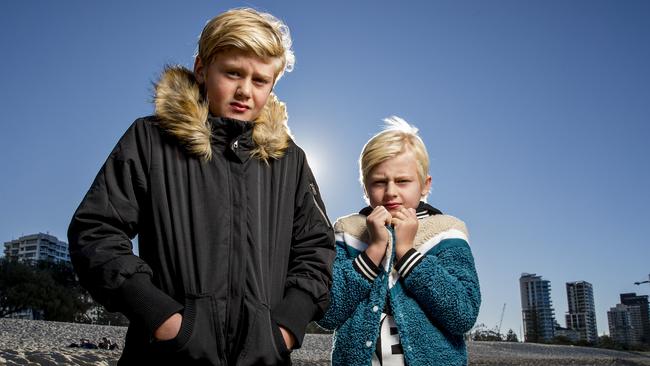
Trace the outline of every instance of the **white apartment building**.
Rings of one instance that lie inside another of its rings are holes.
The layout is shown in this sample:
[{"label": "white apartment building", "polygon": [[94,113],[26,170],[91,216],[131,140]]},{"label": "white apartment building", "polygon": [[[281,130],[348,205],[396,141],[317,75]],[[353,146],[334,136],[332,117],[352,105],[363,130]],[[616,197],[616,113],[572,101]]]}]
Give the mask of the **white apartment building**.
[{"label": "white apartment building", "polygon": [[21,261],[27,261],[48,260],[56,262],[70,262],[68,248],[68,244],[51,235],[42,233],[26,235],[14,240],[8,241],[4,243],[4,254],[6,258],[16,258]]}]

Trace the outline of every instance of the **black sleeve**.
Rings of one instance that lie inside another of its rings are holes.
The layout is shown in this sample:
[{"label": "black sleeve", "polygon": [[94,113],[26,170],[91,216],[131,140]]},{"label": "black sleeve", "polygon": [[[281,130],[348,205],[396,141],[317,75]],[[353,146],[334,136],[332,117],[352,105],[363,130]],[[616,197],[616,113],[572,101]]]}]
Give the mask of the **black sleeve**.
[{"label": "black sleeve", "polygon": [[319,318],[324,314],[329,302],[329,295],[332,279],[332,266],[335,255],[335,246],[333,228],[328,218],[316,183],[308,163],[303,155],[296,195],[296,202],[293,226],[293,238],[284,299],[271,316],[276,322],[291,331],[296,338],[298,349],[302,343],[306,327],[309,322]]},{"label": "black sleeve", "polygon": [[140,207],[146,202],[148,182],[148,171],[147,162],[150,150],[150,140],[145,120],[137,120],[126,132],[120,140],[97,175],[92,185],[74,214],[68,229],[69,250],[72,262],[82,284],[100,304],[104,305],[109,311],[121,311],[132,321],[139,321],[152,332],[166,319],[174,313],[182,310],[183,306],[151,283],[152,270],[144,261],[133,253],[131,240],[138,234]]}]

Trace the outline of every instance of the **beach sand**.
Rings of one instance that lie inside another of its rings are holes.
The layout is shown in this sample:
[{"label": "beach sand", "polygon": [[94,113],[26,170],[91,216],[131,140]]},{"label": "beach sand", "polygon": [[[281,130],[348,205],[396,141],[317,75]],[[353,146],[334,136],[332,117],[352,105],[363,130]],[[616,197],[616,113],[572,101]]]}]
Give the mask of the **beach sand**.
[{"label": "beach sand", "polygon": [[[126,327],[121,327],[58,322],[9,319],[0,319],[0,365],[116,365],[121,353]],[[468,347],[470,365],[490,366],[495,365],[556,366],[566,365],[579,366],[650,366],[650,354],[646,353],[615,351],[595,348],[500,342],[469,342]],[[298,366],[309,365],[330,365],[331,335],[308,334],[305,338],[302,348],[293,352],[292,356],[293,364]],[[91,350],[67,347],[72,343],[79,343],[81,338],[86,338],[97,345],[103,336],[120,345],[118,350]]]}]

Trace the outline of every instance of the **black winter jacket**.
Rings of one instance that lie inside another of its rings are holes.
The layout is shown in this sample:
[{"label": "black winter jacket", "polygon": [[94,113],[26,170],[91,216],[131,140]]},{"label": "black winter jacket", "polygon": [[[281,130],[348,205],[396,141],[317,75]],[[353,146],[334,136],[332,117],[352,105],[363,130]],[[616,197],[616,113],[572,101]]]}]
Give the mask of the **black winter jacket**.
[{"label": "black winter jacket", "polygon": [[[147,117],[136,121],[123,136],[105,163],[73,217],[68,233],[71,258],[83,286],[108,310],[122,312],[131,320],[120,364],[274,365],[291,363],[278,324],[293,332],[300,347],[308,322],[321,316],[327,306],[334,253],[333,233],[314,179],[302,150],[291,141],[282,158],[265,161],[251,157],[253,123],[221,118],[209,118],[212,134],[212,158],[209,162],[190,155],[174,136],[165,133],[157,117]],[[181,331],[174,340],[160,342],[152,339],[153,331],[175,312],[183,313]],[[139,257],[133,254],[131,240],[138,235]]]}]

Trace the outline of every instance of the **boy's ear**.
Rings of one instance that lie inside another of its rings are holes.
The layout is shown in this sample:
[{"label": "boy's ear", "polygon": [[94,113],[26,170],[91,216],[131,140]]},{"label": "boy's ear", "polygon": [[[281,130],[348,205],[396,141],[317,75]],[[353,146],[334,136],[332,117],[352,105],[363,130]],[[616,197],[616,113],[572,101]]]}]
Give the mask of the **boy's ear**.
[{"label": "boy's ear", "polygon": [[367,204],[368,203],[369,205],[369,200],[367,191],[366,186],[365,184],[362,184],[363,192],[363,197]]},{"label": "boy's ear", "polygon": [[194,68],[194,74],[196,79],[199,84],[203,84],[205,80],[204,76],[205,68],[199,56],[198,58],[198,55],[195,59]]},{"label": "boy's ear", "polygon": [[421,196],[424,197],[429,193],[431,187],[432,177],[429,175],[427,175],[427,177],[425,180],[423,187],[422,186]]}]

